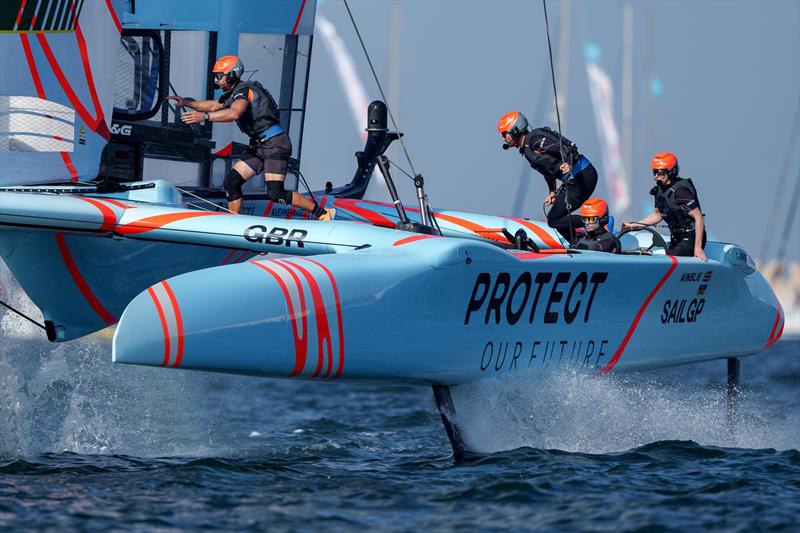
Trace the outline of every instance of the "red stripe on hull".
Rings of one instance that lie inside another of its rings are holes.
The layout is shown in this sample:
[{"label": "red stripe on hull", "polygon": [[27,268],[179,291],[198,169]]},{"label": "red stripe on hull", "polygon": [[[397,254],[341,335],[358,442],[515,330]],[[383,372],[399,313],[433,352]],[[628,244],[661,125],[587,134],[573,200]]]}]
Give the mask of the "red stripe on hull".
[{"label": "red stripe on hull", "polygon": [[117,221],[115,212],[110,208],[108,206],[97,200],[83,197],[76,197],[80,200],[90,204],[97,208],[101,211],[103,218],[103,222],[98,230],[110,232],[114,231]]},{"label": "red stripe on hull", "polygon": [[327,317],[327,313],[322,295],[316,280],[306,269],[298,265],[282,259],[278,264],[287,264],[299,271],[309,285],[313,300],[316,320],[318,357],[317,367],[311,377],[318,377],[322,371],[324,360],[324,350],[327,346],[328,359],[327,357],[327,370],[323,377],[328,377],[332,370],[332,345],[329,326]]},{"label": "red stripe on hull", "polygon": [[169,331],[164,311],[152,287],[147,289],[153,301],[161,323],[164,342],[164,357],[161,366],[166,368],[169,362],[170,348],[170,340]]},{"label": "red stripe on hull", "polygon": [[173,365],[173,368],[178,368],[182,361],[184,349],[184,330],[182,317],[177,300],[173,291],[166,280],[161,282],[168,296],[176,319],[177,333],[177,350],[176,359]]},{"label": "red stripe on hull", "polygon": [[90,306],[104,322],[107,325],[112,325],[118,321],[102,304],[92,292],[79,270],[68,248],[63,235],[59,233],[55,235],[57,245],[60,252],[70,274],[79,290]]},{"label": "red stripe on hull", "polygon": [[678,259],[674,256],[667,256],[671,259],[672,264],[666,273],[645,300],[637,313],[634,320],[613,357],[609,361],[596,375],[601,376],[613,370],[623,353],[643,314],[654,297],[669,278],[676,268],[678,264]]},{"label": "red stripe on hull", "polygon": [[300,258],[300,260],[304,260],[313,263],[323,270],[327,275],[331,283],[334,295],[338,322],[339,350],[339,360],[337,370],[333,377],[333,379],[339,378],[344,369],[345,351],[344,342],[343,325],[340,295],[338,289],[335,279],[332,273],[327,267],[315,260],[305,257]]},{"label": "red stripe on hull", "polygon": [[294,273],[287,268],[282,267],[290,273],[295,281],[300,295],[302,328],[303,332],[302,337],[298,332],[297,323],[297,319],[291,297],[287,287],[280,276],[269,267],[264,264],[254,261],[250,263],[268,272],[277,282],[283,294],[288,307],[289,315],[292,324],[292,328],[295,347],[295,367],[289,377],[295,377],[301,373],[305,366],[307,355],[308,334],[307,325],[307,312],[303,290],[300,281]]}]

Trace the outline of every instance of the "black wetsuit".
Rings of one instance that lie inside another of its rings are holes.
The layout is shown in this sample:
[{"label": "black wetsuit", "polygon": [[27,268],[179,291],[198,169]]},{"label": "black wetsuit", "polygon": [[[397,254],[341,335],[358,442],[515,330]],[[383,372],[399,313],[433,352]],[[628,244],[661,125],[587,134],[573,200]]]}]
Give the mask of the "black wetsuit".
[{"label": "black wetsuit", "polygon": [[[555,201],[547,215],[548,226],[556,229],[568,242],[573,242],[575,236],[570,233],[570,226],[574,228],[583,227],[583,223],[579,215],[569,215],[578,209],[592,194],[596,186],[598,177],[596,170],[590,161],[578,152],[577,146],[563,136],[559,147],[559,134],[550,128],[543,127],[535,129],[526,135],[523,145],[520,150],[534,169],[543,175],[551,192],[556,192],[556,180],[569,183],[558,190]],[[570,164],[572,170],[570,174],[564,175],[559,168],[562,161]],[[570,208],[566,208],[568,197]],[[543,152],[537,155],[536,151]]]},{"label": "black wetsuit", "polygon": [[[691,179],[678,178],[668,187],[663,189],[657,185],[651,191],[655,198],[655,207],[670,229],[671,241],[666,253],[675,256],[693,256],[695,241],[695,221],[688,213],[696,208],[700,208],[696,190]],[[707,236],[704,228],[702,239],[702,248],[706,246]]]},{"label": "black wetsuit", "polygon": [[269,91],[256,81],[239,81],[232,90],[222,95],[219,102],[229,107],[237,100],[246,100],[249,104],[244,112],[236,122],[241,131],[250,137],[250,144],[248,149],[240,158],[258,175],[264,170],[268,173],[285,174],[292,151],[292,145],[289,137],[280,126],[280,118],[278,106]]},{"label": "black wetsuit", "polygon": [[581,250],[590,250],[618,254],[621,252],[621,246],[619,240],[611,233],[605,230],[601,230],[597,233],[592,233],[586,232],[573,244],[571,248]]}]

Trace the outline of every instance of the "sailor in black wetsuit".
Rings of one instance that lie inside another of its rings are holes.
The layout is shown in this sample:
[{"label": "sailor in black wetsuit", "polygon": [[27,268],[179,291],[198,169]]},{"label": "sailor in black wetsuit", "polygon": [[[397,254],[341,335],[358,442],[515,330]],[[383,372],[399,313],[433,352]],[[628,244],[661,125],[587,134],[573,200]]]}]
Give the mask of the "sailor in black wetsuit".
[{"label": "sailor in black wetsuit", "polygon": [[210,100],[199,101],[178,96],[170,96],[177,104],[194,110],[182,114],[181,120],[187,124],[206,122],[236,122],[242,132],[250,137],[250,146],[239,161],[235,163],[223,183],[228,201],[228,209],[236,213],[240,212],[243,195],[242,187],[246,181],[255,175],[265,171],[266,191],[270,200],[304,209],[320,220],[332,220],[335,209],[322,209],[313,201],[296,192],[285,190],[284,186],[289,158],[292,152],[291,140],[280,125],[279,111],[274,99],[267,89],[257,81],[242,81],[243,63],[237,56],[224,56],[217,61],[213,68],[216,85],[225,92],[218,101]]},{"label": "sailor in black wetsuit", "polygon": [[679,167],[677,157],[668,151],[654,155],[651,166],[657,184],[651,191],[655,198],[655,211],[640,221],[623,224],[622,229],[639,229],[644,225],[652,225],[665,220],[670,230],[672,240],[666,251],[668,255],[696,257],[701,260],[708,261],[703,249],[707,239],[704,224],[704,217],[701,211],[697,192],[690,178],[679,178]]},{"label": "sailor in black wetsuit", "polygon": [[610,253],[619,254],[621,250],[621,246],[619,241],[613,234],[608,231],[607,225],[609,222],[609,212],[606,202],[600,198],[589,198],[580,208],[579,212],[583,222],[584,232],[579,238],[570,248],[581,250],[590,250]]},{"label": "sailor in black wetsuit", "polygon": [[[583,226],[580,216],[570,214],[579,208],[592,194],[597,183],[597,172],[591,162],[579,152],[577,146],[568,139],[548,127],[542,127],[529,131],[527,119],[522,113],[515,111],[502,116],[498,124],[498,131],[505,141],[504,148],[515,147],[524,155],[532,167],[543,175],[550,191],[543,204],[552,206],[547,215],[548,226],[556,229],[569,243],[574,241],[574,229]],[[564,184],[557,191],[556,180],[561,180]]]}]

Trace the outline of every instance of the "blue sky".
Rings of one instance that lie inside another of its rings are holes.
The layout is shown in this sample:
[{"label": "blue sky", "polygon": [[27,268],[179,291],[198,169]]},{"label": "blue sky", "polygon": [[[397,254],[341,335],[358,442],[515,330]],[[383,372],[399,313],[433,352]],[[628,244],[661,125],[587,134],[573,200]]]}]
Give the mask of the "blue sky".
[{"label": "blue sky", "polygon": [[[584,44],[594,42],[603,50],[600,62],[616,86],[615,116],[621,128],[622,26],[624,5],[634,5],[634,170],[631,189],[633,210],[638,214],[649,206],[652,180],[648,164],[653,153],[673,150],[679,157],[683,175],[694,178],[710,230],[720,240],[738,242],[759,257],[763,239],[772,239],[767,254],[773,256],[785,224],[800,166],[800,146],[793,146],[789,172],[776,209],[773,204],[800,100],[800,1],[667,2],[577,1],[572,3],[572,27],[565,132],[598,167],[602,178],[595,194],[605,196],[600,149],[586,78]],[[552,109],[547,52],[542,5],[540,1],[351,1],[350,5],[402,129],[416,169],[425,175],[427,191],[434,206],[502,215],[511,214],[523,166],[518,154],[501,150],[495,126],[501,114],[518,108],[535,121],[541,97],[548,103],[546,117]],[[317,188],[329,180],[338,184],[351,178],[360,141],[328,52],[319,36],[313,50],[302,165],[305,174]],[[343,6],[339,1],[323,1],[316,12],[332,21],[353,55],[370,99],[380,97]],[[530,182],[524,201],[526,217],[542,218],[541,202],[546,192],[544,180],[530,169],[522,172]],[[389,47],[392,17],[400,23],[396,86],[389,87]],[[557,55],[560,2],[547,2]],[[800,225],[796,217],[788,248],[790,259],[799,260]],[[396,176],[403,200],[413,202],[413,189],[408,179]],[[652,98],[648,62],[663,88],[661,95]],[[389,155],[405,167],[401,151],[396,146]],[[773,228],[766,228],[770,211],[775,211]]]}]

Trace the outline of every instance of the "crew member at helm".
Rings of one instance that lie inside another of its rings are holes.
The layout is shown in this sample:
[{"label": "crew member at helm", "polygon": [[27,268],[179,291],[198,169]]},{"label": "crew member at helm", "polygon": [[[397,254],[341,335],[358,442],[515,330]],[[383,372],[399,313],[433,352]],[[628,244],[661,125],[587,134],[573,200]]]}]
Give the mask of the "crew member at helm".
[{"label": "crew member at helm", "polygon": [[663,220],[667,223],[671,234],[671,241],[666,253],[675,256],[693,256],[704,261],[708,261],[703,249],[707,239],[704,224],[704,216],[701,211],[697,192],[690,178],[679,178],[679,166],[677,158],[673,153],[663,152],[655,155],[650,163],[656,184],[650,192],[655,198],[655,210],[648,216],[636,222],[623,223],[622,229],[640,229],[644,226],[657,224]]},{"label": "crew member at helm", "polygon": [[240,160],[235,163],[223,182],[228,202],[228,209],[236,213],[240,212],[243,195],[242,187],[246,181],[255,175],[265,171],[266,191],[270,200],[304,209],[320,220],[331,220],[335,213],[335,209],[322,209],[313,201],[296,192],[285,190],[284,186],[289,158],[292,152],[291,140],[280,125],[279,111],[274,99],[267,89],[257,81],[242,81],[243,65],[238,56],[223,56],[213,65],[215,83],[224,92],[219,100],[196,100],[179,96],[169,96],[179,105],[194,110],[183,113],[181,118],[184,123],[191,124],[206,122],[236,122],[241,131],[250,137],[250,145]]},{"label": "crew member at helm", "polygon": [[[568,139],[550,128],[544,127],[529,130],[529,124],[525,116],[516,110],[503,115],[498,123],[498,131],[504,141],[503,148],[515,147],[530,163],[531,167],[543,175],[550,191],[544,202],[545,206],[552,206],[547,215],[548,226],[556,229],[570,244],[575,240],[574,229],[583,226],[580,216],[570,214],[579,208],[593,194],[597,181],[597,173],[591,162],[579,152],[577,146]],[[562,181],[563,185],[557,190],[556,180]]]},{"label": "crew member at helm", "polygon": [[606,202],[600,198],[589,198],[580,208],[579,213],[583,223],[584,233],[575,243],[572,248],[576,249],[589,250],[618,254],[621,252],[621,246],[618,238],[608,231],[609,215],[609,211]]}]

